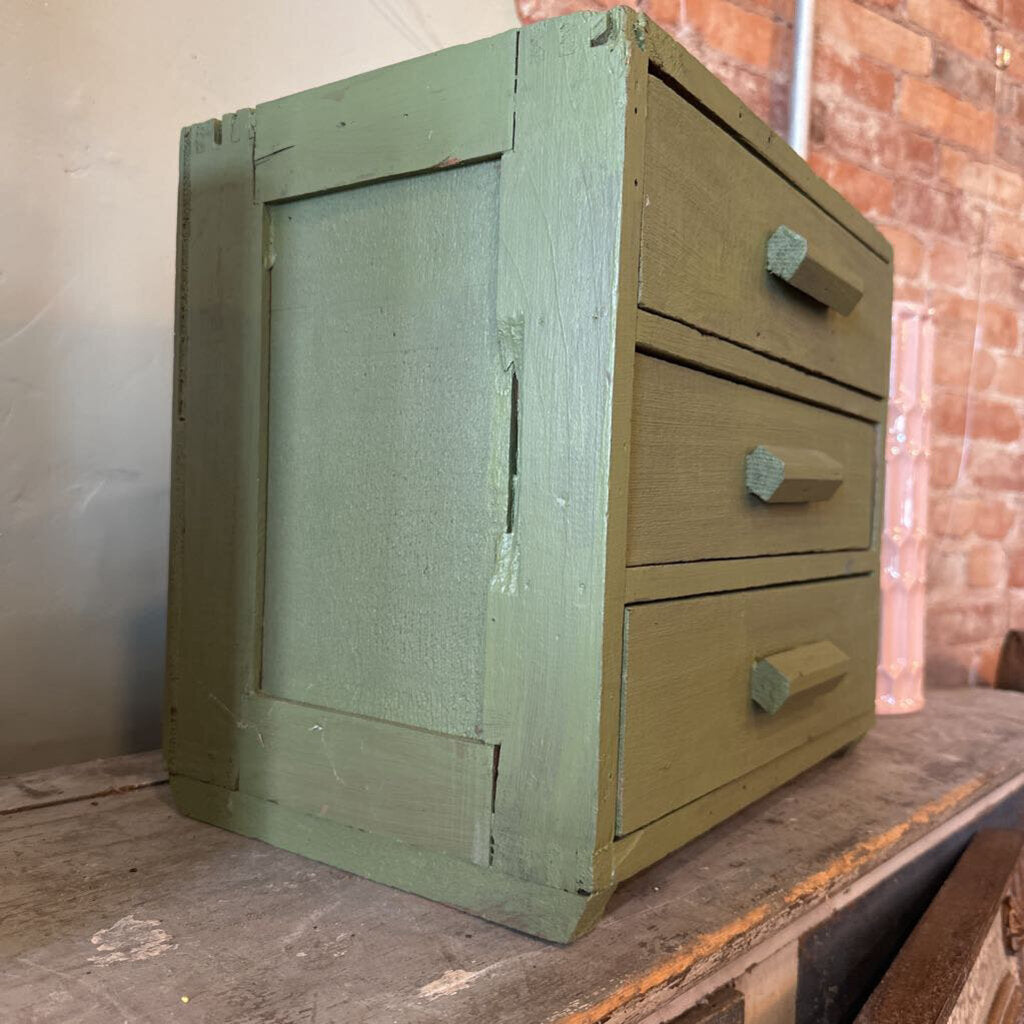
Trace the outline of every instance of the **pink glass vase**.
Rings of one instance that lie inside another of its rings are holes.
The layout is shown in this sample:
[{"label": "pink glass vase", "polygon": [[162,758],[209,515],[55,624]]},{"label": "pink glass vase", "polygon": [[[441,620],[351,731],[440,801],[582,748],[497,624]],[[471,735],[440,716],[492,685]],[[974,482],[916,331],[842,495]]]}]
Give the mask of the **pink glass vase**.
[{"label": "pink glass vase", "polygon": [[894,307],[889,410],[886,439],[886,472],[883,538],[881,552],[881,611],[879,659],[876,686],[876,711],[880,714],[906,714],[924,707],[924,633],[928,487],[928,464],[933,342],[931,321],[921,309],[907,306]]}]

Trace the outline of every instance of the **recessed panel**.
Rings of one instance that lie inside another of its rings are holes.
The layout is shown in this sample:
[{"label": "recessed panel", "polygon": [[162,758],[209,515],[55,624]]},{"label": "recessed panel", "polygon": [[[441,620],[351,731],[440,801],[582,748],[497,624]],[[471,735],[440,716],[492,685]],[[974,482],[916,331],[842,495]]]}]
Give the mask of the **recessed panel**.
[{"label": "recessed panel", "polygon": [[511,382],[499,356],[495,318],[499,164],[488,162],[272,206],[265,591],[262,690],[276,696],[461,735],[475,735],[480,724],[486,598],[507,514]]}]

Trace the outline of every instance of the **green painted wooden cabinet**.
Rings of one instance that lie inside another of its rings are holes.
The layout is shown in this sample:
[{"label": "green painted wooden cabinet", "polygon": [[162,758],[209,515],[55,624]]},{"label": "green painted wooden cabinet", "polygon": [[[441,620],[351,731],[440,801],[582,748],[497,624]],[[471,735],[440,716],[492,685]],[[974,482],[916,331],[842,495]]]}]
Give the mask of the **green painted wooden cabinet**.
[{"label": "green painted wooden cabinet", "polygon": [[686,52],[640,15],[620,9],[553,20],[185,128],[181,148],[166,749],[176,803],[185,813],[545,937],[567,941],[597,920],[616,884],[861,734],[871,725],[877,626],[878,546],[891,290],[891,251],[885,240]]}]

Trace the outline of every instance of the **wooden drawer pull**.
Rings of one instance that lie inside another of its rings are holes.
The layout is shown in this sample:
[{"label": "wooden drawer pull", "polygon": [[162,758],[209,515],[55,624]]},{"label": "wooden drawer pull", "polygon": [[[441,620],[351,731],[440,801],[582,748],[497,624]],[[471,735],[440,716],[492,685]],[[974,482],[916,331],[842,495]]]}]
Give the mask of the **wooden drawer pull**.
[{"label": "wooden drawer pull", "polygon": [[811,248],[804,237],[785,226],[779,226],[769,238],[766,249],[766,270],[812,298],[843,315],[851,313],[863,295],[864,285],[853,273],[839,270],[820,250]]},{"label": "wooden drawer pull", "polygon": [[775,714],[789,697],[839,679],[849,670],[849,657],[831,641],[822,641],[791,649],[755,661],[750,673],[750,691],[753,702],[766,713]]},{"label": "wooden drawer pull", "polygon": [[769,448],[759,445],[745,457],[745,482],[747,491],[767,503],[804,503],[827,500],[837,491],[843,481],[843,466],[826,453],[816,450],[773,446]]}]

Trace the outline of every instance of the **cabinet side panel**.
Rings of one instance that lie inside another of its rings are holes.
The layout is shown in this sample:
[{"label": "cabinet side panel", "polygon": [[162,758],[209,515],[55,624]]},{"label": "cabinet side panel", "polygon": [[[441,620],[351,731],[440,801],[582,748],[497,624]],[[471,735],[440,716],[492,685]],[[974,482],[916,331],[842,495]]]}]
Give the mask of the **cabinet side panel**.
[{"label": "cabinet side panel", "polygon": [[265,586],[262,690],[278,697],[464,736],[479,736],[483,699],[485,612],[491,574],[506,526],[509,500],[510,377],[500,356],[495,310],[499,163],[490,161],[272,206]]},{"label": "cabinet side panel", "polygon": [[230,788],[237,781],[236,724],[241,691],[253,683],[257,653],[259,404],[261,364],[260,211],[252,203],[253,111],[244,111],[185,129],[182,138],[172,471],[172,499],[165,746],[170,771]]},{"label": "cabinet side panel", "polygon": [[570,891],[592,891],[598,808],[603,639],[605,626],[605,579],[619,247],[623,185],[628,20],[623,10],[578,15],[533,25],[521,31],[514,148],[502,158],[501,234],[498,300],[499,324],[518,372],[521,416],[515,519],[492,589],[485,738],[501,744],[496,793],[494,865],[503,871]]}]

